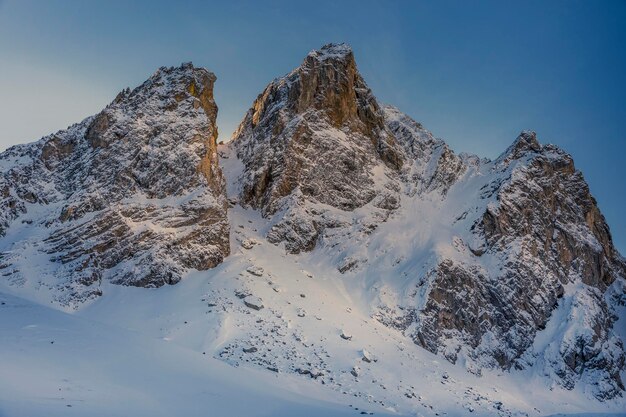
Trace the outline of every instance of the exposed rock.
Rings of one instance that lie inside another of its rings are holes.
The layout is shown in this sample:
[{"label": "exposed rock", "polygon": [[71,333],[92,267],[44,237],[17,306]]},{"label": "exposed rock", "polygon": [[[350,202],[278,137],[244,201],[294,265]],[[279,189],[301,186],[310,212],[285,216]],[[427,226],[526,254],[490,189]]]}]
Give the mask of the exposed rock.
[{"label": "exposed rock", "polygon": [[264,307],[262,300],[258,297],[254,296],[248,296],[243,299],[245,305],[250,308],[258,311],[259,310],[263,309]]},{"label": "exposed rock", "polygon": [[458,156],[441,140],[436,138],[420,124],[415,121],[392,106],[384,106],[385,123],[396,139],[397,143],[403,147],[406,154],[406,163],[403,172],[403,179],[410,184],[409,194],[437,191],[444,195],[447,191],[459,178],[467,168],[467,164]]},{"label": "exposed rock", "polygon": [[301,375],[309,375],[311,378],[316,379],[324,375],[324,373],[317,369],[310,369],[296,368],[295,371],[296,372]]},{"label": "exposed rock", "polygon": [[364,349],[361,352],[361,358],[364,362],[368,363],[377,362],[377,358],[368,351]]},{"label": "exposed rock", "polygon": [[248,250],[253,248],[254,246],[258,244],[258,242],[254,239],[244,239],[241,243],[241,245],[243,248]]},{"label": "exposed rock", "polygon": [[[545,353],[529,351],[538,332],[545,328],[569,285],[573,290],[565,297],[583,298],[588,301],[585,314],[581,303],[571,303],[572,316],[587,316],[588,326],[595,330],[573,340],[568,333],[563,340],[554,342],[560,345],[558,357],[551,357],[548,367],[556,370],[562,384],[573,389],[576,374],[592,374],[603,381],[596,393],[599,398],[611,397],[624,388],[617,369],[623,369],[624,355],[622,344],[611,330],[614,320],[602,295],[617,278],[626,276],[624,261],[613,246],[608,228],[580,172],[575,169],[571,157],[553,145],[541,146],[533,132],[522,132],[512,146],[493,163],[480,163],[479,167],[491,181],[475,193],[477,216],[473,223],[466,214],[459,219],[470,226],[473,241],[469,245],[473,257],[456,260],[441,256],[426,278],[430,286],[419,314],[408,308],[406,326],[415,321],[417,328],[411,335],[417,343],[453,362],[461,355],[465,357],[465,362],[479,367],[523,368],[534,362],[534,357]],[[431,184],[420,191],[437,190],[443,195],[462,178],[443,176],[434,176],[435,183],[443,182],[441,187]],[[609,349],[612,354],[599,356],[602,349]],[[453,167],[450,172],[463,172]],[[426,134],[426,143],[432,142]],[[484,207],[478,202],[485,200]]]},{"label": "exposed rock", "polygon": [[217,109],[213,99],[214,74],[185,63],[179,68],[161,68],[147,81],[132,91],[124,90],[99,114],[32,144],[14,146],[0,155],[2,196],[0,216],[0,234],[4,234],[18,216],[31,212],[29,205],[39,205],[32,209],[33,225],[23,232],[24,239],[17,241],[10,252],[3,255],[4,265],[20,265],[36,253],[23,251],[20,247],[32,247],[28,239],[35,239],[38,253],[49,254],[50,263],[45,267],[48,272],[39,277],[9,277],[12,282],[41,279],[46,287],[58,288],[57,301],[63,304],[75,305],[100,293],[99,284],[104,279],[116,284],[151,287],[177,283],[188,268],[202,270],[216,266],[229,254],[229,226],[227,221],[224,183],[216,152],[217,129],[215,124]]},{"label": "exposed rock", "polygon": [[260,267],[255,266],[251,266],[246,269],[246,271],[252,275],[260,277],[261,275],[262,277],[264,273],[264,269]]},{"label": "exposed rock", "polygon": [[344,330],[341,331],[340,337],[345,340],[352,340],[352,336],[353,337],[351,334]]},{"label": "exposed rock", "polygon": [[[262,210],[264,216],[271,216],[282,208],[286,210],[271,230],[268,239],[274,243],[285,242],[287,250],[295,253],[313,249],[322,230],[327,227],[324,217],[308,203],[317,203],[350,212],[371,202],[378,196],[384,194],[390,198],[398,191],[390,179],[398,173],[403,163],[402,153],[393,136],[386,127],[383,112],[357,70],[353,54],[350,48],[343,44],[329,44],[307,56],[301,66],[285,76],[272,82],[256,100],[234,135],[232,143],[245,167],[241,180],[242,186],[241,202]],[[385,209],[392,208],[395,204],[386,204]]]}]

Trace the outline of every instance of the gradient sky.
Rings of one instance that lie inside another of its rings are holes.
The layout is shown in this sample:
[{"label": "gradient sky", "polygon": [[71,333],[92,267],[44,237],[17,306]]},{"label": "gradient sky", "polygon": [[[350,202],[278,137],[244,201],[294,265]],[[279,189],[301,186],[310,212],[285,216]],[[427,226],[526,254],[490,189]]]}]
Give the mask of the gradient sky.
[{"label": "gradient sky", "polygon": [[198,2],[146,1],[58,1],[0,0],[0,150],[17,143],[32,141],[99,111],[124,87],[138,85],[159,67],[177,65],[188,60],[217,74],[216,97],[219,108],[220,140],[227,140],[248,107],[268,82],[298,66],[307,52],[329,42],[347,42],[353,47],[360,71],[380,101],[396,105],[446,141],[458,152],[465,151],[493,158],[503,151],[523,128],[536,130],[542,143],[555,143],[572,154],[578,168],[582,170],[608,221],[618,248],[626,254],[626,184],[626,1],[354,1],[250,1]]}]

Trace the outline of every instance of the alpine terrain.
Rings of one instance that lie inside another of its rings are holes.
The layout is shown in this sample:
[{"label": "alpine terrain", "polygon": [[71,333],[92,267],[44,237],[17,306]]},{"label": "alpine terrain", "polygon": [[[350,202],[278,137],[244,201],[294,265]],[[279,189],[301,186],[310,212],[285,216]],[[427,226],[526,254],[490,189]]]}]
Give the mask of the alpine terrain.
[{"label": "alpine terrain", "polygon": [[456,153],[417,122],[393,106],[380,104],[360,74],[351,48],[344,44],[329,44],[309,53],[299,67],[270,83],[257,97],[229,141],[218,143],[213,73],[190,64],[160,69],[138,88],[123,90],[101,113],[30,144],[15,146],[0,154],[0,415],[162,416],[269,415],[544,416],[558,414],[617,415],[625,409],[626,261],[615,249],[609,228],[573,158],[555,145],[542,144],[533,131],[523,131],[496,160]]}]

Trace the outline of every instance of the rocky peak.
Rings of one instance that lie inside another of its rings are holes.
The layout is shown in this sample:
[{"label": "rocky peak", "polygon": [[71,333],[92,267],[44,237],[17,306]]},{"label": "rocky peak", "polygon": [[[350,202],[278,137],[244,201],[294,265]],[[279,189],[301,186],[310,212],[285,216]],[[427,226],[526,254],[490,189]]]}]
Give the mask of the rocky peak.
[{"label": "rocky peak", "polygon": [[174,102],[178,103],[188,98],[192,98],[194,108],[202,107],[209,118],[214,117],[218,110],[213,98],[213,87],[216,80],[216,76],[204,68],[198,68],[189,62],[177,67],[161,67],[147,80],[139,86],[132,90],[126,89],[119,93],[111,106],[122,103],[127,106],[137,108],[146,107],[150,101],[157,100],[161,102],[162,110],[171,111],[175,110]]},{"label": "rocky peak", "polygon": [[523,130],[518,136],[511,146],[498,158],[497,162],[503,162],[506,164],[513,160],[519,159],[530,152],[535,152],[533,153],[541,152],[542,147],[537,138],[535,131]]},{"label": "rocky peak", "polygon": [[[288,197],[349,211],[370,203],[377,197],[390,192],[390,178],[394,176],[403,162],[403,153],[385,124],[384,113],[359,73],[351,50],[346,44],[330,44],[308,54],[301,65],[284,77],[274,80],[255,101],[234,135],[231,145],[245,166],[241,180],[241,202],[262,210],[266,216],[272,215],[286,203]],[[321,228],[321,221],[311,220],[305,229],[309,231],[306,243],[295,245],[292,250],[312,249]],[[285,233],[274,234],[276,241],[282,241]]]},{"label": "rocky peak", "polygon": [[316,51],[309,53],[302,64],[296,71],[299,76],[298,88],[293,91],[297,111],[302,112],[312,108],[323,112],[334,127],[340,128],[345,124],[349,124],[351,128],[367,130],[371,133],[374,128],[383,129],[383,121],[379,106],[358,72],[353,52],[350,47],[344,44],[329,44]]},{"label": "rocky peak", "polygon": [[[93,148],[141,147],[134,164],[134,184],[128,184],[132,187],[137,186],[153,196],[163,196],[174,193],[181,193],[186,187],[198,185],[188,174],[166,176],[162,175],[163,171],[175,173],[182,168],[186,170],[194,169],[202,174],[213,191],[219,191],[222,181],[221,174],[217,166],[216,150],[217,128],[215,122],[218,110],[213,97],[213,87],[216,77],[204,68],[195,68],[190,62],[177,67],[162,67],[143,84],[131,91],[127,89],[121,92],[112,103],[96,116],[88,126],[85,137]],[[180,153],[175,142],[170,143],[172,149],[164,149],[164,143],[158,139],[166,136],[169,130],[187,145],[193,148],[197,157],[194,166],[180,166],[181,161],[166,155]],[[185,135],[180,132],[173,132],[181,122],[176,120],[188,118],[203,119],[201,130],[192,135]],[[130,128],[140,123],[149,126],[150,132],[145,131],[135,136]],[[139,141],[152,135],[156,136],[154,140],[134,144],[129,141]],[[162,156],[158,161],[151,158],[156,152]]]},{"label": "rocky peak", "polygon": [[354,58],[352,48],[348,44],[341,42],[343,43],[330,43],[323,46],[318,50],[313,50],[307,55],[307,59],[312,58],[317,60],[322,61],[329,59],[346,61],[351,60],[354,64]]},{"label": "rocky peak", "polygon": [[[17,227],[12,223],[20,216],[27,219],[21,236],[1,257],[9,280],[19,283],[40,279],[38,283],[50,288],[65,288],[52,296],[63,304],[76,304],[100,294],[100,283],[105,279],[117,284],[153,287],[178,282],[188,268],[206,269],[217,265],[229,252],[229,241],[224,180],[218,164],[217,149],[216,105],[213,98],[214,74],[188,63],[179,67],[161,68],[138,88],[124,90],[99,114],[67,129],[44,138],[38,142],[8,150],[0,156],[0,161],[10,168],[2,173],[4,200],[3,225],[9,229]],[[48,272],[38,277],[22,275],[22,265],[28,263],[28,254],[20,247],[32,247],[29,236],[38,241],[34,255],[46,254],[48,261],[42,268]]]},{"label": "rocky peak", "polygon": [[[415,341],[428,349],[442,354],[454,362],[462,358],[474,372],[479,367],[526,368],[544,359],[547,372],[555,373],[557,382],[571,390],[580,378],[592,380],[597,387],[593,395],[602,399],[621,395],[623,384],[620,374],[625,358],[622,342],[612,330],[614,321],[609,299],[604,297],[614,284],[620,289],[626,276],[622,259],[613,246],[608,227],[580,171],[576,170],[570,155],[553,145],[540,145],[534,132],[523,132],[494,164],[485,164],[477,174],[459,178],[457,187],[451,191],[450,202],[457,211],[461,199],[472,202],[462,215],[445,224],[465,223],[465,227],[457,227],[454,233],[467,238],[469,251],[452,249],[437,256],[436,265],[425,275],[430,284],[425,307],[416,313],[417,332],[413,335]],[[535,350],[533,342],[555,316],[557,309],[568,317],[559,325],[568,330],[553,336],[548,348]]]}]

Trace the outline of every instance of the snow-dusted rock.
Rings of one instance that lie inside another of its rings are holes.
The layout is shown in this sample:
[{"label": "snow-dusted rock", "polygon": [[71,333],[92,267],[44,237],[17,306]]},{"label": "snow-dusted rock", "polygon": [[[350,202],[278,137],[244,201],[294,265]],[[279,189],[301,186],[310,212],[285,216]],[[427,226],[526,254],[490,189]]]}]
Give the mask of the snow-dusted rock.
[{"label": "snow-dusted rock", "polygon": [[246,271],[252,275],[260,277],[263,276],[264,273],[264,269],[260,267],[256,266],[251,266],[247,268]]},{"label": "snow-dusted rock", "polygon": [[241,243],[242,248],[247,249],[247,250],[251,249],[256,245],[259,243],[254,239],[244,239]]},{"label": "snow-dusted rock", "polygon": [[263,302],[259,297],[253,296],[248,296],[243,299],[245,305],[250,308],[258,311],[264,308]]},{"label": "snow-dusted rock", "polygon": [[[12,234],[0,255],[7,279],[18,285],[30,284],[56,289],[53,297],[62,304],[72,305],[99,295],[101,280],[124,285],[155,287],[178,282],[189,268],[202,270],[216,266],[229,254],[229,226],[227,220],[224,182],[218,163],[216,143],[217,129],[215,124],[217,108],[213,99],[214,74],[188,63],[176,68],[160,68],[151,78],[133,90],[125,89],[99,114],[31,144],[14,146],[0,155],[0,188],[2,195],[0,217],[0,235]],[[33,275],[25,274],[21,270],[35,259],[42,274]]]},{"label": "snow-dusted rock", "polygon": [[345,340],[352,340],[353,335],[345,330],[342,330],[340,334],[340,337]]},{"label": "snow-dusted rock", "polygon": [[314,249],[322,231],[336,221],[331,214],[335,211],[350,212],[369,203],[376,204],[383,210],[392,210],[397,207],[399,190],[391,178],[396,176],[403,162],[402,152],[385,124],[383,111],[358,72],[352,51],[346,44],[330,44],[311,52],[300,66],[287,75],[272,82],[255,101],[234,135],[232,145],[244,166],[241,182],[241,202],[260,209],[268,217],[278,213],[276,221],[267,238],[274,243],[284,242],[288,251],[295,253]]},{"label": "snow-dusted rock", "polygon": [[361,358],[363,361],[368,363],[377,362],[378,359],[370,352],[365,349],[364,348],[361,352]]},{"label": "snow-dusted rock", "polygon": [[[409,331],[415,342],[455,363],[461,355],[468,369],[479,372],[481,367],[524,368],[533,365],[544,352],[530,352],[538,333],[546,327],[556,308],[567,300],[567,286],[574,287],[572,297],[585,297],[588,320],[582,327],[596,329],[572,340],[564,335],[553,335],[560,341],[560,360],[553,355],[547,365],[565,387],[572,388],[577,375],[602,381],[596,395],[600,398],[616,396],[623,388],[619,370],[624,368],[624,351],[612,330],[613,322],[605,299],[601,296],[613,282],[626,276],[625,262],[613,246],[608,228],[580,172],[575,169],[571,157],[553,145],[540,145],[534,132],[522,132],[515,142],[494,162],[466,156],[461,160],[465,168],[457,169],[457,159],[431,161],[438,168],[424,171],[456,173],[452,175],[417,176],[425,183],[416,187],[416,196],[442,195],[441,211],[462,213],[448,221],[459,235],[451,237],[446,245],[433,248],[432,267],[422,276],[416,277],[416,293],[420,292],[419,308],[406,304],[401,316],[382,318],[383,322]],[[418,156],[427,154],[433,138],[413,125],[414,131],[399,142],[411,142]],[[569,303],[570,315],[577,318],[582,312],[581,303]],[[611,355],[600,354],[610,345]],[[395,111],[395,118],[409,123]],[[470,250],[463,250],[465,240]]]}]

